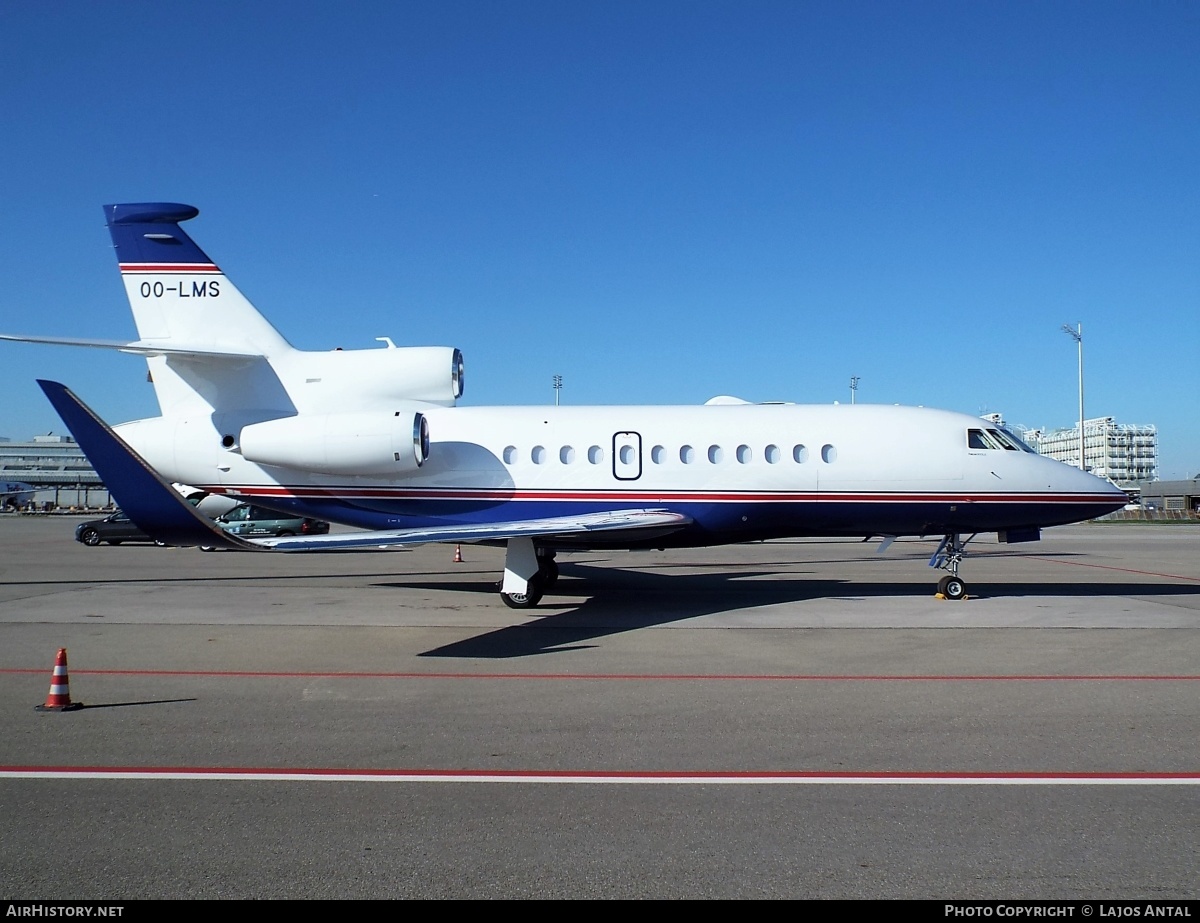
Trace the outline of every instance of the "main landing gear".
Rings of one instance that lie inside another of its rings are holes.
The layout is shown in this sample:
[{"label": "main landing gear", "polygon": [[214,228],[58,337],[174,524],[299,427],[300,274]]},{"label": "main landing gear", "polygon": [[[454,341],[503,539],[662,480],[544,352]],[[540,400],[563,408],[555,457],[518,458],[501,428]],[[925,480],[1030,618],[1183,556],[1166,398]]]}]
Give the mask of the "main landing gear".
[{"label": "main landing gear", "polygon": [[967,598],[966,584],[958,575],[959,567],[966,553],[966,545],[975,535],[963,540],[957,532],[946,535],[929,561],[929,565],[950,572],[939,580],[937,591],[939,596],[947,599],[958,600]]},{"label": "main landing gear", "polygon": [[537,548],[530,538],[513,538],[508,540],[504,575],[500,587],[500,594],[504,603],[512,608],[520,609],[533,608],[541,601],[545,591],[553,587],[560,575],[552,550]]}]

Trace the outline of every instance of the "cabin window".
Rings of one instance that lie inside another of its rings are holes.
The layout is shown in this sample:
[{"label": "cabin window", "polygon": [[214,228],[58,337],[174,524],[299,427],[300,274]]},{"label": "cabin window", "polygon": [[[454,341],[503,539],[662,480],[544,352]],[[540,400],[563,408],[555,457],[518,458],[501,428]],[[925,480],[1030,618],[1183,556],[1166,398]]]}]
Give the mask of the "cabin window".
[{"label": "cabin window", "polygon": [[718,464],[722,462],[723,458],[723,451],[721,447],[717,445],[713,445],[709,447],[707,455],[709,462],[713,464]]},{"label": "cabin window", "polygon": [[793,447],[793,458],[796,463],[805,463],[808,459],[808,451],[805,445],[799,444]]},{"label": "cabin window", "polygon": [[592,445],[588,450],[588,459],[589,463],[595,465],[602,464],[604,461],[604,450],[599,446]]},{"label": "cabin window", "polygon": [[516,447],[509,445],[503,451],[503,460],[506,465],[511,466],[516,463],[518,454]]},{"label": "cabin window", "polygon": [[651,450],[650,456],[653,464],[660,464],[664,463],[665,457],[665,451],[664,447],[660,445],[656,445]]},{"label": "cabin window", "polygon": [[542,446],[538,445],[533,447],[531,454],[531,458],[534,464],[540,465],[545,463],[546,459],[546,449]]},{"label": "cabin window", "polygon": [[826,463],[832,463],[836,461],[837,455],[836,447],[830,444],[825,444],[821,450],[821,458]]},{"label": "cabin window", "polygon": [[567,465],[572,464],[575,460],[575,451],[573,447],[569,446],[564,446],[560,448],[559,457],[562,464]]},{"label": "cabin window", "polygon": [[778,447],[772,444],[765,447],[764,456],[766,460],[769,464],[775,464],[779,462],[780,458],[780,451]]},{"label": "cabin window", "polygon": [[736,450],[736,459],[741,464],[749,464],[753,459],[753,454],[751,448],[744,444],[738,446]]},{"label": "cabin window", "polygon": [[689,445],[685,445],[680,448],[679,456],[682,463],[687,464],[693,463],[695,459],[695,451],[693,447]]}]

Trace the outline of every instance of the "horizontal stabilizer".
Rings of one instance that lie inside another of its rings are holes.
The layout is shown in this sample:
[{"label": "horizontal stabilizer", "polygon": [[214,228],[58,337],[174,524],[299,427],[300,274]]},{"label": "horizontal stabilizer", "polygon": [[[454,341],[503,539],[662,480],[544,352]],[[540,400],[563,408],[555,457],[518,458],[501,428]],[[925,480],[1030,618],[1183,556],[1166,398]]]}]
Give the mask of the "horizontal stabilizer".
[{"label": "horizontal stabilizer", "polygon": [[249,351],[213,350],[172,347],[141,341],[127,341],[94,339],[0,334],[0,340],[56,345],[84,347],[108,349],[150,357],[155,356],[170,356],[204,358],[259,358],[261,354]]},{"label": "horizontal stabilizer", "polygon": [[154,540],[177,546],[203,545],[217,547],[262,550],[256,546],[227,533],[214,522],[198,513],[172,485],[161,476],[70,390],[60,383],[39,379],[38,383],[103,481],[111,496],[136,525]]}]

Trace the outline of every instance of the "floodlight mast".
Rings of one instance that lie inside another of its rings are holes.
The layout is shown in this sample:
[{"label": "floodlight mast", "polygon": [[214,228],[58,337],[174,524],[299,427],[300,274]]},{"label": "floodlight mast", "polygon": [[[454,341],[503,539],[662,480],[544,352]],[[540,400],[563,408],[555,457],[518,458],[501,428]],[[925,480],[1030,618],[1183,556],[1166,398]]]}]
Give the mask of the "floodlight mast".
[{"label": "floodlight mast", "polygon": [[1084,418],[1084,390],[1083,367],[1082,338],[1082,326],[1080,322],[1075,329],[1065,323],[1061,329],[1076,341],[1078,349],[1078,382],[1079,404],[1079,466],[1081,470],[1086,470],[1085,457]]}]

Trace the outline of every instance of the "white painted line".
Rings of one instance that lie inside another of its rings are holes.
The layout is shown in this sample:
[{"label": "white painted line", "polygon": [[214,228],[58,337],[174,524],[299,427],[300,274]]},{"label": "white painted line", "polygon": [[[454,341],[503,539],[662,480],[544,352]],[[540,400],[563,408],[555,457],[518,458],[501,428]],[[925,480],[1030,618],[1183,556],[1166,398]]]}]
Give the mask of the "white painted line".
[{"label": "white painted line", "polygon": [[1200,785],[1200,773],[1133,773],[1119,774],[1053,773],[944,774],[930,773],[644,773],[589,773],[585,772],[392,770],[344,771],[203,769],[61,768],[0,768],[0,779],[151,780],[200,781],[338,782],[410,783],[449,782],[542,784],[663,785],[1008,785],[1070,785]]}]

